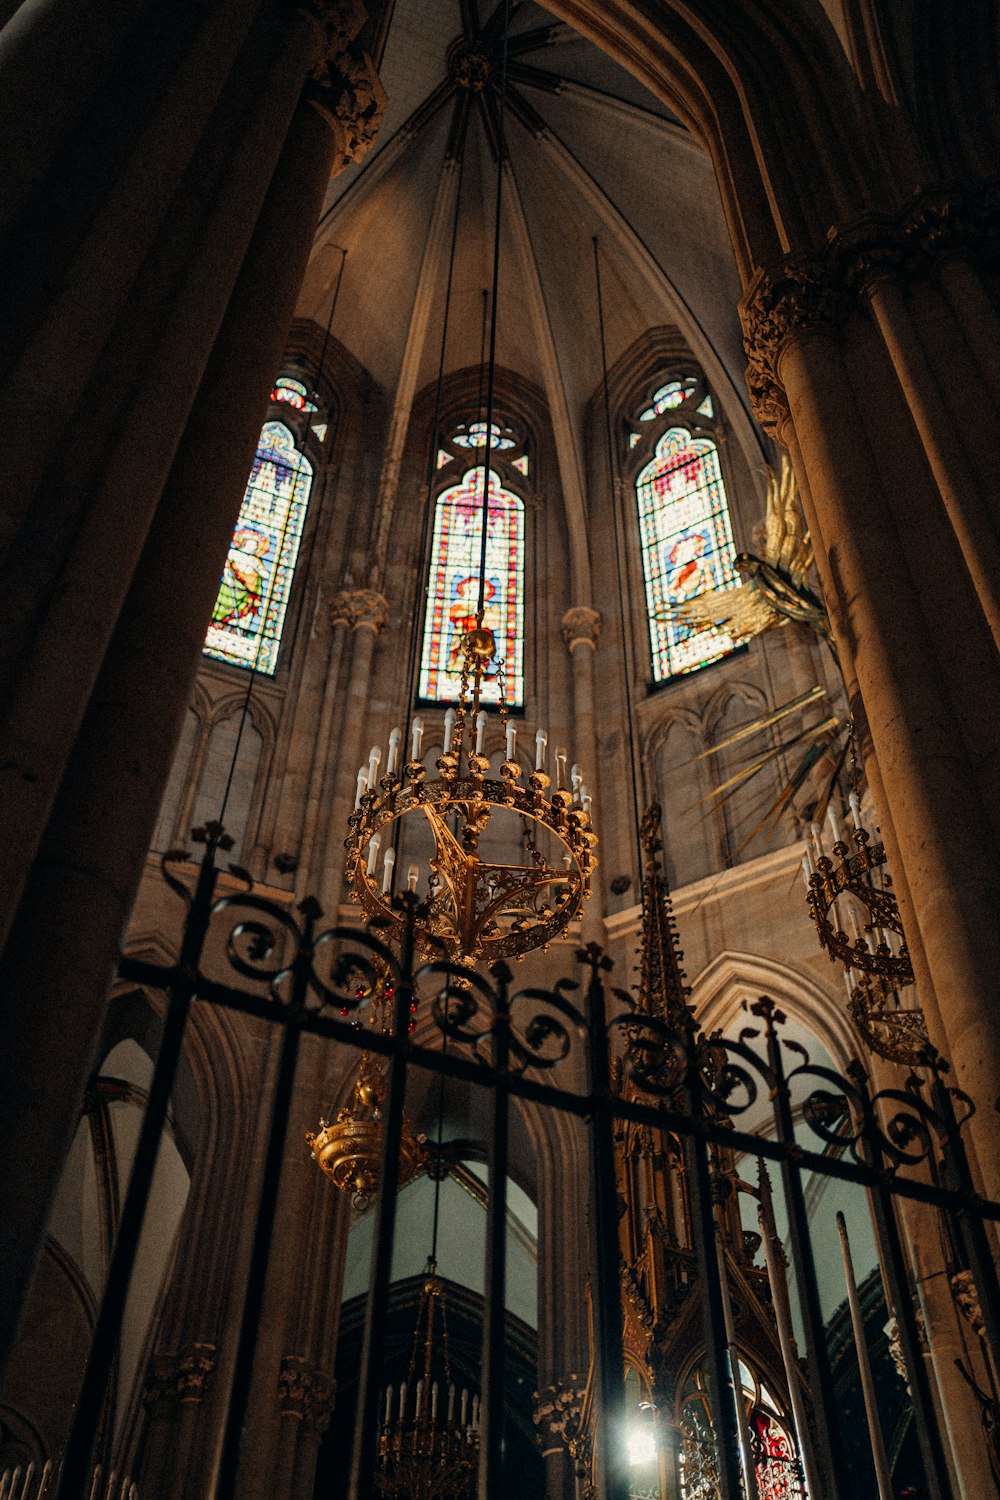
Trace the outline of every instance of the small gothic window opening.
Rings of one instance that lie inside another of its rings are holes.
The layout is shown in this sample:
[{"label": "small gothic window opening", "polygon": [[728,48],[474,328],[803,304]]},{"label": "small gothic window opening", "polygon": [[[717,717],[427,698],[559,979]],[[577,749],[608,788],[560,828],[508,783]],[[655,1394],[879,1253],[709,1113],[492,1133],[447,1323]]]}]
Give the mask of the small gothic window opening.
[{"label": "small gothic window opening", "polygon": [[211,658],[271,676],[275,671],[313,477],[313,466],[297,448],[291,431],[283,422],[269,421],[264,425],[224,568],[203,651]]},{"label": "small gothic window opening", "polygon": [[708,434],[716,413],[709,393],[700,377],[685,376],[659,383],[631,425],[630,445],[642,444],[650,456],[636,474],[635,484],[654,683],[659,683],[710,664],[733,650],[738,641],[723,629],[693,629],[671,613],[673,607],[708,591],[731,587],[739,582],[729,510],[716,441]]}]

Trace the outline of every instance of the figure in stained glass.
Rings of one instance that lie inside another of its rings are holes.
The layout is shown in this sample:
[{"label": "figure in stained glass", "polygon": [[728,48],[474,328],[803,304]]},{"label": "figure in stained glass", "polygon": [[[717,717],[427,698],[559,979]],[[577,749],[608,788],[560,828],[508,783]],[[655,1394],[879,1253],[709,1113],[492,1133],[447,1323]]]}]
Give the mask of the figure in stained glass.
[{"label": "figure in stained glass", "polygon": [[[457,701],[461,685],[461,640],[476,623],[482,531],[483,468],[468,470],[460,483],[445,490],[436,501],[427,607],[424,623],[419,690],[421,698],[438,701]],[[513,706],[523,702],[523,631],[524,507],[519,497],[504,488],[495,472],[489,475],[484,622],[497,639],[498,659],[488,671],[484,685],[484,702],[499,700],[499,660],[503,661],[505,697]]]},{"label": "figure in stained glass", "polygon": [[204,647],[205,654],[222,661],[270,674],[274,672],[312,481],[312,469],[307,459],[296,450],[291,432],[282,422],[268,422],[264,426],[224,569]]},{"label": "figure in stained glass", "polygon": [[732,650],[737,641],[723,629],[695,630],[669,613],[670,607],[694,598],[710,589],[729,588],[738,582],[732,533],[717,448],[710,438],[692,435],[685,429],[674,427],[661,434],[653,456],[637,476],[636,485],[654,680],[660,681],[704,666]]}]

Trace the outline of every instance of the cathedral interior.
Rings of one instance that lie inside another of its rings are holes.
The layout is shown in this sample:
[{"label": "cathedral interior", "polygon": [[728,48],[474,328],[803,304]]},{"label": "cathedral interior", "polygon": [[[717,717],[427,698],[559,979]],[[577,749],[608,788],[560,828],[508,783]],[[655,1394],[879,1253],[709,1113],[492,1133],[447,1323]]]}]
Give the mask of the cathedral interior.
[{"label": "cathedral interior", "polygon": [[0,819],[0,1143],[0,1500],[984,1500],[1000,1495],[1000,848],[1000,9],[983,0],[171,0],[0,0],[0,345],[8,454],[0,497]]}]

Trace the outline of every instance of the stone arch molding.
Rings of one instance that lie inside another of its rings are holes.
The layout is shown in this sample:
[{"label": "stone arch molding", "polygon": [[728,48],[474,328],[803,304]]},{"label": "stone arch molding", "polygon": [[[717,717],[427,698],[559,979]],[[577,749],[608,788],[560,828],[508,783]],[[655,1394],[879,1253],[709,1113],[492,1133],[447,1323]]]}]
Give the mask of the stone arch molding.
[{"label": "stone arch molding", "polygon": [[789,966],[760,955],[723,950],[700,972],[692,987],[692,1003],[699,1022],[705,1031],[725,1030],[743,1018],[743,1005],[767,994],[789,1018],[807,1028],[829,1055],[835,1067],[842,1072],[852,1060],[863,1060],[857,1038],[845,1011],[828,992],[814,980]]}]

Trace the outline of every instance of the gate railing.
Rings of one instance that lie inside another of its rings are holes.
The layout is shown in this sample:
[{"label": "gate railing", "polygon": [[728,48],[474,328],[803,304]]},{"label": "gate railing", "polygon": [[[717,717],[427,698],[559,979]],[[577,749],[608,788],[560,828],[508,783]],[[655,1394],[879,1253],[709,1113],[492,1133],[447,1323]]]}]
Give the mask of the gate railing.
[{"label": "gate railing", "polygon": [[[1000,1339],[1000,1293],[985,1224],[1000,1221],[1000,1206],[976,1194],[961,1136],[974,1104],[949,1084],[943,1065],[912,1072],[901,1087],[874,1090],[860,1068],[846,1076],[811,1061],[801,1045],[781,1037],[781,1014],[766,997],[750,1007],[749,1023],[735,1040],[676,1028],[635,1010],[634,996],[609,984],[610,961],[594,944],[579,953],[577,976],[549,988],[513,989],[510,970],[498,963],[488,978],[439,962],[425,962],[412,950],[414,896],[398,898],[407,921],[399,955],[370,930],[322,926],[320,906],[309,898],[293,909],[256,894],[248,874],[232,870],[242,888],[220,895],[216,856],[226,839],[217,824],[207,826],[205,855],[195,874],[183,851],[163,857],[163,877],[187,908],[180,951],[173,965],[122,958],[118,976],[167,996],[162,1038],[101,1306],[59,1480],[58,1500],[87,1496],[93,1449],[191,1005],[204,1002],[281,1026],[283,1036],[272,1086],[264,1164],[214,1500],[234,1497],[301,1037],[310,1034],[344,1048],[382,1053],[388,1060],[381,1164],[351,1472],[351,1500],[368,1500],[373,1492],[404,1098],[408,1070],[423,1069],[492,1091],[481,1395],[480,1500],[500,1495],[508,1116],[512,1099],[522,1099],[576,1116],[589,1127],[591,1278],[593,1294],[597,1476],[608,1500],[626,1500],[628,1466],[616,1434],[623,1414],[621,1290],[614,1132],[625,1121],[648,1126],[682,1141],[705,1320],[706,1369],[713,1398],[721,1500],[742,1497],[735,1390],[728,1374],[725,1311],[716,1263],[712,1152],[719,1148],[776,1164],[784,1192],[792,1266],[799,1299],[820,1463],[830,1485],[823,1500],[852,1500],[837,1416],[802,1178],[811,1173],[865,1188],[871,1203],[888,1301],[897,1323],[930,1500],[953,1500],[912,1298],[895,1205],[907,1199],[939,1210],[978,1299],[984,1347],[996,1370]],[[386,970],[393,982],[394,1024],[385,1032],[364,1026],[365,1006]],[[412,1006],[428,1012],[445,1045],[438,1051],[411,1036]],[[619,1057],[639,1099],[612,1087],[611,1056]]]}]

